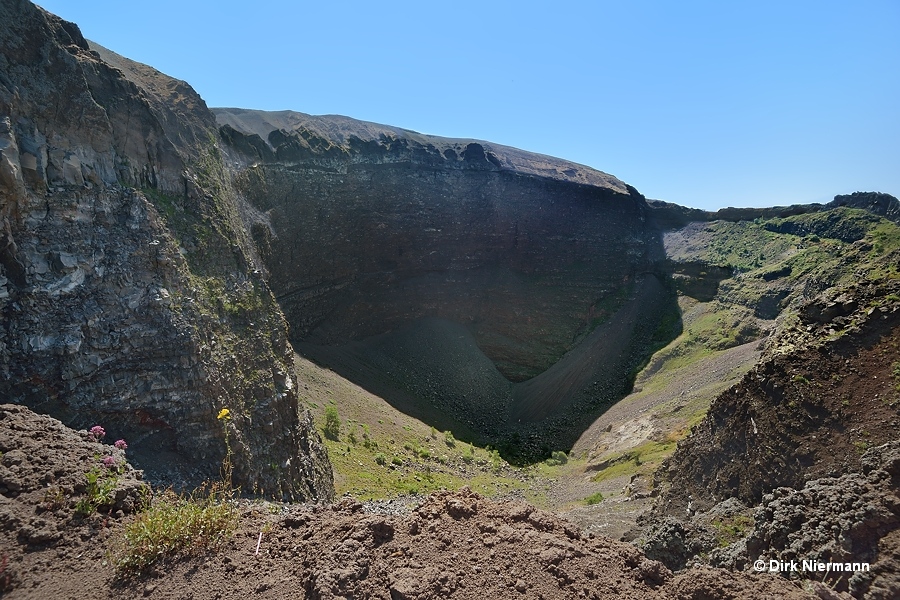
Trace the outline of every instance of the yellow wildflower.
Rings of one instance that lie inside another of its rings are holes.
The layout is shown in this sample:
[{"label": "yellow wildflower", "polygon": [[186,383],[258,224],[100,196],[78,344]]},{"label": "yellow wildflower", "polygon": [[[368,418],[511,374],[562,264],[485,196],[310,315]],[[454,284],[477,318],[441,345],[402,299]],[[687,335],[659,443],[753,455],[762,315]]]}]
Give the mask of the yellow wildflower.
[{"label": "yellow wildflower", "polygon": [[230,418],[230,410],[227,408],[222,408],[218,414],[217,419],[221,420]]}]

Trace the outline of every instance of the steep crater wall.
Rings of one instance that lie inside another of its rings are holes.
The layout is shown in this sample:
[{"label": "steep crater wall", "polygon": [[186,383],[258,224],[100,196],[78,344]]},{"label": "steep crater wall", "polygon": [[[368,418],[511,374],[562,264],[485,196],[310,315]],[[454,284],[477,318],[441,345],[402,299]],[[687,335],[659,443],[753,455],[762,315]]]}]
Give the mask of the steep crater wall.
[{"label": "steep crater wall", "polygon": [[[0,5],[0,311],[0,398],[46,412],[79,429],[101,422],[113,436],[128,438],[132,457],[152,481],[188,485],[218,475],[226,451],[225,430],[230,430],[236,483],[269,496],[300,499],[328,498],[333,494],[330,465],[307,413],[298,413],[286,323],[268,287],[255,268],[252,246],[238,218],[236,200],[219,152],[215,121],[204,102],[188,85],[87,42],[76,27],[23,0],[11,0]],[[232,419],[219,422],[217,414],[227,406]]]},{"label": "steep crater wall", "polygon": [[[479,141],[446,139],[343,118],[227,109],[213,109],[233,150],[232,159],[247,165],[239,180],[253,237],[268,270],[270,284],[290,323],[292,339],[301,351],[436,424],[474,435],[535,437],[535,446],[562,447],[585,418],[627,391],[630,374],[644,358],[664,319],[673,315],[675,298],[659,268],[664,254],[658,230],[649,224],[644,197],[615,178],[582,166]],[[486,369],[472,369],[472,382],[453,373],[479,361],[459,358],[459,341],[469,336],[468,352],[485,355],[494,368],[485,384]],[[385,348],[391,348],[390,368],[386,368]],[[606,338],[592,334],[604,325]],[[461,327],[436,326],[434,319]],[[425,374],[417,365],[433,363]],[[616,350],[606,357],[603,348]]]}]

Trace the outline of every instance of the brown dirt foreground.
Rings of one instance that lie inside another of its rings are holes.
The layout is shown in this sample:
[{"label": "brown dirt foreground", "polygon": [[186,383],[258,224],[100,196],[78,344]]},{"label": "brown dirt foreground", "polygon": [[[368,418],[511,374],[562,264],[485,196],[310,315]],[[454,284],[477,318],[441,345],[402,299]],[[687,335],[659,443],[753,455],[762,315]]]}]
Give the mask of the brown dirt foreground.
[{"label": "brown dirt foreground", "polygon": [[601,537],[584,537],[572,524],[524,503],[490,501],[468,490],[435,493],[412,510],[393,510],[391,504],[368,507],[348,498],[331,506],[274,504],[247,500],[239,501],[240,524],[234,536],[217,552],[174,559],[141,578],[117,579],[113,564],[115,549],[133,504],[127,501],[140,486],[139,473],[123,466],[116,502],[90,517],[77,516],[73,507],[84,495],[83,474],[106,455],[116,455],[111,446],[94,441],[86,432],[73,432],[54,419],[32,413],[21,406],[1,405],[0,418],[0,593],[9,598],[229,598],[382,598],[386,599],[473,598],[529,598],[538,599],[589,598],[803,598],[809,596],[786,580],[769,575],[750,575],[706,567],[694,568],[675,575],[628,544]]}]

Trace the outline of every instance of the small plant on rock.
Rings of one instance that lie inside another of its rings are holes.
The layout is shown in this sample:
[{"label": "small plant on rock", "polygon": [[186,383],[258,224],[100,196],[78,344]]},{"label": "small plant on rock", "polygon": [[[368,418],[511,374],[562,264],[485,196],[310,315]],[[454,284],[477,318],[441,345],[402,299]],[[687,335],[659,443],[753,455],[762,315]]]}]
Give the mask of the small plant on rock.
[{"label": "small plant on rock", "polygon": [[[101,461],[103,469],[97,466],[90,469],[85,475],[86,482],[85,489],[85,494],[76,504],[76,513],[86,516],[91,515],[100,508],[112,506],[115,500],[115,492],[122,469],[124,465],[121,459],[111,455],[107,455]],[[95,424],[89,431],[90,436],[99,443],[106,433],[103,427]],[[124,451],[127,447],[126,441],[120,439],[115,442],[114,446],[118,449]],[[96,454],[94,458],[100,458]]]},{"label": "small plant on rock", "polygon": [[56,486],[48,488],[45,492],[41,506],[43,509],[51,511],[60,509],[65,507],[67,503],[65,494],[62,488]]},{"label": "small plant on rock", "polygon": [[229,424],[231,420],[231,412],[228,408],[224,408],[219,411],[216,419],[222,422],[226,449],[226,453],[222,465],[222,476],[223,484],[229,492],[233,491],[233,453],[230,441],[230,429]]},{"label": "small plant on rock", "polygon": [[118,482],[118,472],[114,469],[94,467],[85,474],[87,483],[85,491],[85,496],[76,503],[76,513],[87,516],[92,514],[101,507],[107,506],[113,503],[115,489]]}]

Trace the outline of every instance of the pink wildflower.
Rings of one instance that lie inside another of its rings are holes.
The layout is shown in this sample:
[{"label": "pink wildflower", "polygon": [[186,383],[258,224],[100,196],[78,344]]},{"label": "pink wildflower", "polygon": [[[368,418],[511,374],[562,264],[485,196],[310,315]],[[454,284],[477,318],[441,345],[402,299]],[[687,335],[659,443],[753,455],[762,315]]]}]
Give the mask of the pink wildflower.
[{"label": "pink wildflower", "polygon": [[127,444],[123,439],[118,439],[114,444],[114,446],[118,449],[123,450],[123,451],[127,449],[128,445]]},{"label": "pink wildflower", "polygon": [[112,468],[116,465],[116,461],[112,456],[108,456],[103,459],[103,464],[108,468]]},{"label": "pink wildflower", "polygon": [[92,435],[95,439],[99,441],[101,439],[105,436],[105,432],[104,428],[98,425],[94,425],[89,431],[90,435]]}]

